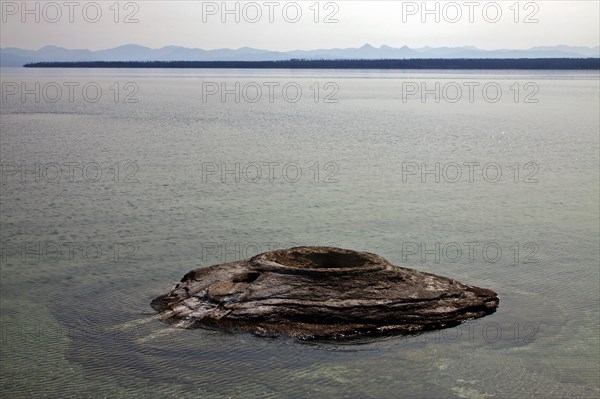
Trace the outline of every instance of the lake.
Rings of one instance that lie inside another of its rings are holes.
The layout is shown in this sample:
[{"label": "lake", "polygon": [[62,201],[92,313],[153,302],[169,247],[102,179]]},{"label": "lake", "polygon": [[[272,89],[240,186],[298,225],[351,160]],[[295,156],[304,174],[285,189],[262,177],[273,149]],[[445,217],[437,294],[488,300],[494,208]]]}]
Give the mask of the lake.
[{"label": "lake", "polygon": [[[599,397],[599,239],[600,78],[597,71],[490,71],[39,69],[2,68],[1,137],[1,393],[3,397],[309,398],[430,398]],[[498,292],[501,301],[496,313],[453,328],[416,335],[345,343],[303,342],[287,338],[272,339],[203,329],[180,330],[156,320],[149,301],[171,289],[190,269],[246,258],[267,250],[298,245],[330,245],[377,253],[394,264],[441,275]]]}]

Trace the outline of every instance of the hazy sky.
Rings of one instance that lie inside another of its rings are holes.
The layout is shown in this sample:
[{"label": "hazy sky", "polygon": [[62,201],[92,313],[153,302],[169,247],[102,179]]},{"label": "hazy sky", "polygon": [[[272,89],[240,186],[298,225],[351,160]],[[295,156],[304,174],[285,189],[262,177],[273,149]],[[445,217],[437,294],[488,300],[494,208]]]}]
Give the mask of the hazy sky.
[{"label": "hazy sky", "polygon": [[208,49],[250,47],[275,50],[286,50],[343,47],[358,47],[364,44],[417,47],[428,46],[460,46],[471,45],[485,49],[516,48],[562,44],[584,46],[597,46],[600,39],[600,2],[596,0],[578,1],[426,1],[322,1],[247,1],[212,2],[192,1],[122,1],[115,7],[115,1],[28,1],[25,10],[22,1],[5,1],[1,2],[1,47],[15,47],[35,49],[48,45],[75,48],[104,49],[132,43],[154,48],[172,45]]}]

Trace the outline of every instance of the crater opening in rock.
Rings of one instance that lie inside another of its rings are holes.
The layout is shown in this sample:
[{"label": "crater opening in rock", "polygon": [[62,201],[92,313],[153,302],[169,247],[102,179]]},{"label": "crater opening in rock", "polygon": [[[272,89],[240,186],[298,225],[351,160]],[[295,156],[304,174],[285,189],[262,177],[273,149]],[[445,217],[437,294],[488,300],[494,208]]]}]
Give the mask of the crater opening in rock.
[{"label": "crater opening in rock", "polygon": [[372,263],[371,259],[358,253],[337,252],[327,251],[310,253],[299,251],[289,251],[285,252],[281,251],[272,253],[264,259],[273,261],[285,266],[297,268],[310,269],[327,269],[350,268],[359,268],[368,266]]}]

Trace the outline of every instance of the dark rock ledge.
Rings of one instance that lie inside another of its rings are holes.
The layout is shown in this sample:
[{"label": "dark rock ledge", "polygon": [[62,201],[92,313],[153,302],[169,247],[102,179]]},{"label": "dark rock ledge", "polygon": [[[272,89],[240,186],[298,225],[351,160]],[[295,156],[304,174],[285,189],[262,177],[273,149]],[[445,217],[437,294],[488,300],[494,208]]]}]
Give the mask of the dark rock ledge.
[{"label": "dark rock ledge", "polygon": [[497,294],[490,290],[463,284],[449,278],[393,265],[378,255],[331,247],[297,247],[263,253],[246,260],[197,269],[187,273],[172,291],[153,300],[151,304],[163,320],[181,328],[213,327],[233,331],[243,331],[268,336],[286,335],[304,339],[343,339],[367,335],[412,334],[424,331],[455,326],[465,321],[495,312],[499,301]]}]

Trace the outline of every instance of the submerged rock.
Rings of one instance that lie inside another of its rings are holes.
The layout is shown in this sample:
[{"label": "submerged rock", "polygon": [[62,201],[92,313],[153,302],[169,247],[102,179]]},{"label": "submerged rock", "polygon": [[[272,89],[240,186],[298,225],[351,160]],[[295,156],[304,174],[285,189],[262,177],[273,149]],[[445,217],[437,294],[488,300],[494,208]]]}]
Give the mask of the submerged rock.
[{"label": "submerged rock", "polygon": [[467,320],[484,316],[495,311],[499,301],[496,293],[490,290],[462,284],[452,279],[393,265],[378,255],[331,247],[296,247],[263,253],[246,260],[197,269],[187,273],[170,293],[157,297],[151,304],[163,320],[182,328],[214,327],[229,330],[244,331],[267,336],[286,335],[304,339],[341,339],[365,335],[410,334],[428,330],[455,326]]}]

